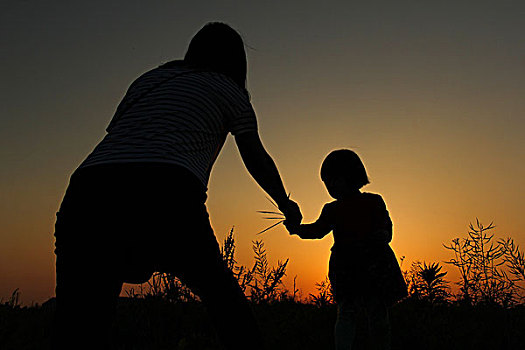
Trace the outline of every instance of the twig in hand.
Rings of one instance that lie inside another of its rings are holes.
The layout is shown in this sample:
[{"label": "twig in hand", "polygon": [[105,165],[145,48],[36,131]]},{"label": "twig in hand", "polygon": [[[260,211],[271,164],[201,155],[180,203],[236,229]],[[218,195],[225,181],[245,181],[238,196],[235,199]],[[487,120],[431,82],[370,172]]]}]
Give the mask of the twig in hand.
[{"label": "twig in hand", "polygon": [[282,221],[277,222],[261,231],[257,233],[258,235],[263,233],[282,223],[284,222],[284,220],[280,220]]},{"label": "twig in hand", "polygon": [[[269,215],[262,218],[269,220],[279,220],[279,221],[269,226],[261,231],[257,233],[257,235],[261,234],[267,231],[284,222],[286,218],[285,217],[283,213],[279,211],[266,211],[260,210],[262,211],[256,211],[259,213]],[[272,205],[273,206],[278,209],[278,207],[276,203],[272,200],[270,198],[266,197],[267,199]],[[291,197],[289,193],[288,198]]]}]

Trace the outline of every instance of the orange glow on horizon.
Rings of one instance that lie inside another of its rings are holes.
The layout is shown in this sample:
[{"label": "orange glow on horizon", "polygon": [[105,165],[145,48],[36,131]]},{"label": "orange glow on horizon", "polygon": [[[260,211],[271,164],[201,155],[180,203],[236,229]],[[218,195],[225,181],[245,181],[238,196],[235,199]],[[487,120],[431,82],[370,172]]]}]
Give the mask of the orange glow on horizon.
[{"label": "orange glow on horizon", "polygon": [[[384,2],[378,9],[377,4],[341,2],[328,13],[321,2],[275,6],[266,2],[239,2],[231,12],[231,6],[199,6],[189,1],[185,16],[172,17],[181,11],[177,2],[102,7],[87,3],[59,6],[34,6],[33,2],[11,1],[3,9],[3,47],[10,49],[4,59],[2,81],[5,87],[0,124],[0,298],[6,298],[19,287],[23,303],[42,302],[54,295],[54,218],[72,172],[105,134],[104,130],[131,81],[147,70],[182,56],[190,38],[203,23],[203,17],[230,22],[246,39],[248,59],[248,90],[257,115],[261,139],[278,166],[288,192],[301,207],[305,223],[316,220],[324,203],[331,201],[318,175],[322,160],[332,149],[349,148],[360,154],[372,182],[363,190],[382,194],[394,224],[393,248],[398,258],[405,255],[405,268],[413,261],[440,262],[453,283],[458,277],[453,267],[442,263],[453,256],[442,245],[467,234],[469,221],[495,222],[497,238],[512,237],[521,248],[525,247],[525,216],[523,210],[525,167],[524,45],[524,2],[447,6],[440,2],[425,2],[413,7],[410,3]],[[256,211],[270,208],[266,195],[248,174],[230,135],[211,173],[207,205],[217,238],[220,244],[234,225],[237,263],[248,267],[253,265],[252,240],[264,239],[270,264],[290,258],[285,285],[291,290],[294,276],[304,295],[315,292],[315,283],[325,279],[332,240],[331,234],[321,241],[302,241],[278,227],[259,236],[255,235],[268,224]]]}]

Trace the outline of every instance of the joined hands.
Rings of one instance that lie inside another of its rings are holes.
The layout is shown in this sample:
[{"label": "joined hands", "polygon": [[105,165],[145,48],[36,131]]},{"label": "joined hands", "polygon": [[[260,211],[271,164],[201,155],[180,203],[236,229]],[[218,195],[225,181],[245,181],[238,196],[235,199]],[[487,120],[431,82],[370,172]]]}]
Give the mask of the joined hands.
[{"label": "joined hands", "polygon": [[286,228],[290,234],[295,234],[291,231],[296,231],[300,224],[303,219],[303,215],[301,214],[301,210],[298,204],[289,198],[288,201],[283,205],[279,206],[279,210],[283,213],[286,219],[283,223]]},{"label": "joined hands", "polygon": [[289,199],[283,206],[279,206],[279,210],[283,213],[285,217],[285,221],[283,223],[288,231],[291,235],[296,234],[301,223],[303,217],[301,213],[300,209],[297,203]]}]

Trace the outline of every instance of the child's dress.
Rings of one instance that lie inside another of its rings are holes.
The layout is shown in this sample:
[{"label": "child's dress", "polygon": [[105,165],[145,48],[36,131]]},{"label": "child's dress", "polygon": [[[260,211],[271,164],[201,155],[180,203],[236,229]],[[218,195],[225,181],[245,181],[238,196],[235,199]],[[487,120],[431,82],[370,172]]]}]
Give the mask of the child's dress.
[{"label": "child's dress", "polygon": [[334,241],[329,266],[329,276],[333,289],[336,301],[347,300],[366,294],[374,294],[382,298],[387,306],[391,305],[407,295],[407,288],[395,255],[389,245],[392,238],[392,223],[384,202],[380,195],[364,192],[328,203],[324,206],[321,215],[315,223],[301,225],[300,237],[306,239],[318,239],[333,231]]}]

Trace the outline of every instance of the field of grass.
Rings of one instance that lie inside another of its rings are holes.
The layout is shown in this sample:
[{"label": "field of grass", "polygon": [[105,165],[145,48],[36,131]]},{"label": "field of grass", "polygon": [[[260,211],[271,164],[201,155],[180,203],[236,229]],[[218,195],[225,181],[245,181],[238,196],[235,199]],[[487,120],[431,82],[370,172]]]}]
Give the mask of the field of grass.
[{"label": "field of grass", "polygon": [[[458,283],[459,293],[451,293],[446,275],[439,263],[415,262],[403,273],[408,286],[409,297],[393,307],[390,313],[393,350],[484,350],[525,350],[525,254],[510,238],[493,243],[492,236],[486,233],[494,225],[484,226],[477,220],[477,227],[471,224],[468,238],[456,239],[446,248],[452,250],[456,257],[448,262],[460,269],[462,278]],[[318,293],[297,303],[295,282],[291,292],[282,283],[288,261],[279,261],[276,266],[269,266],[263,241],[255,241],[253,246],[254,256],[253,267],[238,266],[234,258],[235,244],[232,230],[225,240],[222,250],[224,261],[251,302],[269,350],[334,350],[333,335],[336,312],[328,279],[316,285]],[[147,283],[128,293],[130,297],[119,300],[113,334],[115,349],[168,349],[181,350],[220,349],[204,307],[193,294],[172,275],[156,273]],[[0,350],[50,349],[55,302],[49,301],[40,306],[22,307],[18,301],[18,290],[6,301],[0,300]],[[364,324],[357,331],[357,349],[365,349],[363,340]]]},{"label": "field of grass", "polygon": [[[525,307],[521,306],[513,308],[447,305],[438,306],[407,300],[397,305],[391,310],[392,340],[393,349],[525,349]],[[160,298],[121,298],[118,305],[117,320],[114,329],[115,349],[220,349],[203,306],[198,302],[168,302]],[[253,306],[267,343],[268,349],[306,350],[307,349],[334,349],[332,333],[336,314],[335,306],[331,305],[320,307],[310,304],[282,301],[269,304],[259,304]],[[50,347],[54,306],[52,302],[42,306],[24,307],[3,304],[0,308],[0,349],[6,350],[37,349],[46,349]]]}]

